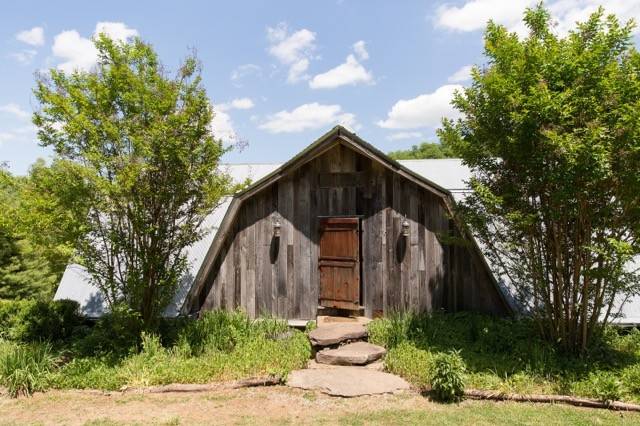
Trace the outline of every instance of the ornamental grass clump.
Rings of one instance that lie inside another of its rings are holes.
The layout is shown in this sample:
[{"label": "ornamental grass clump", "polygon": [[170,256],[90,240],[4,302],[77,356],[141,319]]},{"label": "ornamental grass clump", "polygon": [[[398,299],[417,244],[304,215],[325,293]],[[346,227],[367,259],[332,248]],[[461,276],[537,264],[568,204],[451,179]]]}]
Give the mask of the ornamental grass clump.
[{"label": "ornamental grass clump", "polygon": [[49,373],[55,366],[55,358],[51,352],[51,348],[49,344],[33,344],[29,345],[19,344],[13,344],[3,341],[0,345],[0,384],[7,387],[8,392],[11,397],[16,397],[22,395],[30,395],[37,391],[46,389],[47,385],[47,377]]}]

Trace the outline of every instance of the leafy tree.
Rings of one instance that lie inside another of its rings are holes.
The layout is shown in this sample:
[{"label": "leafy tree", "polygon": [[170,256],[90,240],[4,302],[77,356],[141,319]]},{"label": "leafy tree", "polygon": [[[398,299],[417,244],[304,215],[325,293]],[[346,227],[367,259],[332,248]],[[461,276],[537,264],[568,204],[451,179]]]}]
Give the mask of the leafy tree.
[{"label": "leafy tree", "polygon": [[0,169],[0,208],[3,213],[0,217],[0,299],[18,299],[51,297],[54,288],[60,276],[43,254],[41,248],[33,243],[18,231],[17,221],[21,191],[27,178],[20,178],[12,176],[8,171]]},{"label": "leafy tree", "polygon": [[410,149],[393,151],[388,154],[393,159],[397,160],[420,159],[432,159],[453,158],[457,157],[452,148],[446,141],[440,143],[424,142],[419,145],[413,145]]},{"label": "leafy tree", "polygon": [[86,232],[86,220],[88,213],[89,188],[84,168],[71,161],[56,158],[49,167],[41,159],[31,166],[28,177],[21,182],[15,216],[16,232],[24,238],[29,239],[49,262],[52,269],[60,276],[73,254],[77,242]]},{"label": "leafy tree", "polygon": [[146,326],[152,326],[174,294],[178,282],[188,268],[184,249],[203,236],[202,221],[224,196],[233,190],[229,176],[220,172],[217,166],[226,148],[211,134],[212,106],[201,83],[200,70],[195,57],[188,57],[173,78],[167,74],[151,46],[138,39],[130,43],[118,43],[101,34],[94,42],[100,57],[94,71],[67,74],[54,70],[38,78],[35,94],[42,107],[33,115],[41,144],[53,147],[59,158],[76,163],[86,186],[88,209],[85,235],[79,240],[78,254],[111,305],[123,302],[141,314]]},{"label": "leafy tree", "polygon": [[622,25],[615,16],[604,16],[601,9],[563,38],[554,34],[548,11],[541,5],[526,11],[524,20],[529,30],[529,37],[522,39],[491,21],[485,32],[486,67],[473,69],[473,84],[455,96],[454,104],[465,116],[456,122],[445,120],[439,136],[452,145],[475,173],[471,183],[474,190],[461,209],[500,274],[511,282],[540,325],[545,336],[568,350],[584,350],[592,337],[616,314],[620,301],[638,291],[638,273],[628,267],[630,259],[640,251],[638,236],[640,216],[640,56],[632,44],[633,21]]}]

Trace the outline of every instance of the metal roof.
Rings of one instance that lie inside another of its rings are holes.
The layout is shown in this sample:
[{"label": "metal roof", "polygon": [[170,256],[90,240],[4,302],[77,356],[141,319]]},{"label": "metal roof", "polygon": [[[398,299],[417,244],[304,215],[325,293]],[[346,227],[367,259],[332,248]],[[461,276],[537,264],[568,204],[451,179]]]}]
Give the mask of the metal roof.
[{"label": "metal roof", "polygon": [[[202,226],[206,236],[188,248],[186,253],[189,266],[188,271],[181,281],[177,293],[173,300],[165,310],[164,315],[171,317],[178,315],[196,275],[200,269],[205,256],[215,237],[230,204],[231,199],[227,198],[207,217]],[[99,289],[91,283],[90,277],[85,268],[77,264],[69,264],[65,271],[53,300],[68,299],[75,300],[80,304],[82,313],[88,317],[99,317],[108,311],[106,300],[101,294]],[[427,160],[403,160],[398,163],[446,189],[457,192],[463,186],[463,182],[470,173],[467,167],[458,159],[431,159]],[[267,163],[227,164],[221,165],[221,169],[232,177],[234,181],[239,183],[249,179],[253,182],[258,181],[280,168],[283,164]]]},{"label": "metal roof", "polygon": [[[224,219],[233,198],[229,197],[222,202],[205,220],[202,226],[205,233],[203,238],[187,249],[186,253],[189,266],[188,271],[181,281],[175,297],[165,310],[164,315],[170,317],[179,315],[196,277]],[[422,160],[400,160],[393,163],[451,193],[456,201],[462,200],[469,191],[467,183],[471,176],[471,170],[458,159],[426,159]],[[83,314],[89,317],[98,317],[108,311],[105,299],[101,296],[100,292],[91,282],[87,272],[81,265],[69,264],[66,269],[53,300],[66,299],[76,300],[80,304]],[[221,169],[230,175],[236,183],[244,182],[248,179],[257,184],[292,161],[281,164],[270,163],[224,164]],[[622,324],[640,324],[640,296],[635,296],[626,302],[619,318],[613,321]],[[501,282],[503,287],[509,287],[508,283]]]}]

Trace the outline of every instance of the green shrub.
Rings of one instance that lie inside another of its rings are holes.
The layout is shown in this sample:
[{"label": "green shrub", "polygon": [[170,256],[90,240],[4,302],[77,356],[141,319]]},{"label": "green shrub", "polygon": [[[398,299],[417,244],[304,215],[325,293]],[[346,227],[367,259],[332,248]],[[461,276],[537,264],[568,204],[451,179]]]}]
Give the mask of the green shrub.
[{"label": "green shrub", "polygon": [[620,380],[612,374],[603,373],[601,374],[594,374],[590,380],[593,386],[593,392],[595,397],[600,400],[607,403],[621,399],[622,393],[622,388]]},{"label": "green shrub", "polygon": [[463,360],[458,352],[453,351],[451,352],[438,354],[434,360],[433,373],[431,380],[432,391],[436,398],[444,402],[453,402],[461,399],[464,392],[464,383],[465,365]]},{"label": "green shrub", "polygon": [[18,318],[21,314],[21,311],[27,307],[32,302],[25,300],[0,300],[0,338],[8,339],[12,337],[12,331],[18,322]]},{"label": "green shrub", "polygon": [[640,396],[640,363],[637,363],[628,368],[623,371],[622,375],[625,386],[628,392]]},{"label": "green shrub", "polygon": [[20,395],[31,395],[33,392],[46,389],[47,385],[47,375],[55,367],[55,358],[52,356],[49,344],[13,344],[12,346],[4,348],[0,354],[0,382],[7,387],[9,393],[12,397],[16,397]]},{"label": "green shrub", "polygon": [[5,338],[28,342],[44,341],[57,342],[68,340],[83,322],[77,302],[69,300],[48,301],[42,300],[21,300],[17,301],[0,301],[0,326]]},{"label": "green shrub", "polygon": [[101,317],[91,328],[84,337],[74,343],[75,352],[83,356],[102,356],[110,354],[118,356],[124,356],[129,353],[136,351],[140,343],[140,338],[142,330],[142,323],[140,315],[123,305],[115,305],[111,312]]}]

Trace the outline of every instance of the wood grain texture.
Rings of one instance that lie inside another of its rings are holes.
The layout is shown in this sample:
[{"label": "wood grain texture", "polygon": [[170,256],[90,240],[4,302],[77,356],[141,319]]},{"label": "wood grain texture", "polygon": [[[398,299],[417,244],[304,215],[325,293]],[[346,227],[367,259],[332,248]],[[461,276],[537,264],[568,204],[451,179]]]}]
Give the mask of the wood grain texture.
[{"label": "wood grain texture", "polygon": [[[234,226],[224,242],[198,297],[199,310],[242,307],[252,318],[265,315],[294,319],[315,319],[319,300],[319,263],[320,221],[322,217],[357,216],[361,221],[360,250],[360,298],[366,316],[372,317],[397,311],[470,310],[503,315],[508,311],[484,263],[469,243],[449,243],[453,236],[460,240],[461,234],[449,217],[443,197],[426,190],[415,182],[343,144],[338,144],[253,195],[240,206]],[[281,223],[281,236],[275,238],[273,225],[277,217]],[[402,223],[406,219],[409,224],[409,237],[402,236]]]}]

